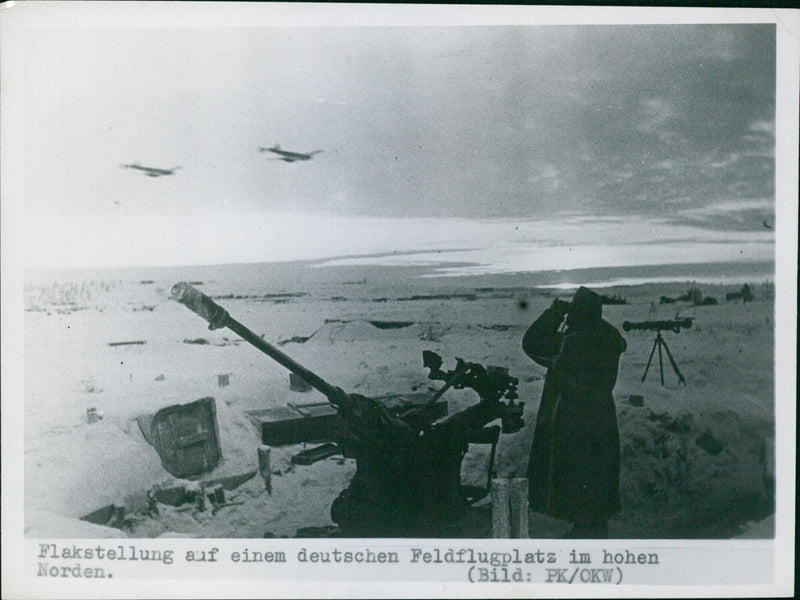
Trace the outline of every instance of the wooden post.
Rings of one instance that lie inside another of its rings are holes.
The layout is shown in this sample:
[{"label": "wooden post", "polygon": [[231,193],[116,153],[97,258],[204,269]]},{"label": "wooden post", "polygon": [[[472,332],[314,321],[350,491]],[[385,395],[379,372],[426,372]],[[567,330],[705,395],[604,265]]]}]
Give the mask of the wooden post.
[{"label": "wooden post", "polygon": [[492,508],[492,515],[493,537],[507,539],[511,537],[511,527],[509,509],[509,483],[508,479],[494,479],[491,486]]},{"label": "wooden post", "polygon": [[206,504],[208,500],[207,495],[207,491],[204,483],[200,482],[199,486],[199,491],[195,493],[195,499],[198,510],[202,512],[206,510]]},{"label": "wooden post", "polygon": [[119,501],[113,505],[113,512],[112,517],[110,522],[113,527],[120,529],[124,529],[124,523],[126,508],[123,501]]},{"label": "wooden post", "polygon": [[514,478],[510,479],[494,479],[491,484],[493,531],[493,538],[517,539],[529,537],[528,518],[528,480],[524,478]]},{"label": "wooden post", "polygon": [[264,481],[266,490],[270,494],[272,493],[270,456],[271,450],[270,446],[264,445],[258,446],[258,452],[259,472]]},{"label": "wooden post", "polygon": [[528,518],[528,478],[512,478],[510,481],[510,509],[511,537],[518,539],[525,539],[529,537]]}]

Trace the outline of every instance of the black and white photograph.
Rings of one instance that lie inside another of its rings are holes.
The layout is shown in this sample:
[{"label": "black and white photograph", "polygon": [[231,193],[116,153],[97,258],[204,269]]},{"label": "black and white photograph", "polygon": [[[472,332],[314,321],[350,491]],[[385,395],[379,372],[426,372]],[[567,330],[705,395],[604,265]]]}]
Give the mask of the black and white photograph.
[{"label": "black and white photograph", "polygon": [[[252,596],[272,579],[276,595],[518,597],[598,594],[681,593],[681,584],[706,586],[703,595],[777,595],[793,590],[797,247],[798,11],[276,4],[6,2],[2,9],[3,564],[10,597]],[[245,587],[199,589],[203,579],[227,580]],[[183,579],[179,587],[157,587],[158,579]]]}]

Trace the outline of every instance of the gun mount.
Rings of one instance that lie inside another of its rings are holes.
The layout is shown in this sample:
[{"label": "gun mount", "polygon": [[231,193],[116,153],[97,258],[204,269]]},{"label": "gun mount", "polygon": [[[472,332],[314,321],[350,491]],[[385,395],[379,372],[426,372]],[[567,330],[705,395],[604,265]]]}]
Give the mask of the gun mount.
[{"label": "gun mount", "polygon": [[[515,433],[522,428],[523,403],[515,403],[518,381],[503,367],[484,366],[458,359],[453,371],[442,371],[442,357],[430,351],[423,352],[423,362],[432,380],[442,380],[446,383],[422,405],[409,409],[390,410],[377,399],[345,392],[295,361],[230,316],[226,310],[186,282],[173,285],[171,296],[207,321],[210,329],[228,328],[322,393],[343,419],[345,426],[336,432],[336,443],[343,455],[356,460],[356,471],[349,484],[331,504],[331,517],[344,535],[356,537],[455,537],[451,525],[473,504],[488,493],[492,474],[491,464],[486,488],[478,488],[461,485],[461,465],[470,443],[490,443],[492,447],[491,463],[501,427],[485,425],[499,418],[504,433]],[[477,392],[480,402],[443,419],[436,402],[450,387],[457,389],[470,388]]]},{"label": "gun mount", "polygon": [[[457,389],[470,388],[477,392],[482,401],[494,406],[502,422],[502,433],[517,433],[523,426],[522,414],[524,403],[513,403],[518,397],[517,391],[518,379],[509,375],[507,367],[485,366],[476,363],[466,362],[460,358],[456,358],[456,369],[446,372],[441,370],[442,358],[434,352],[425,350],[423,354],[423,365],[430,370],[428,377],[433,380],[442,380],[446,382],[431,398],[430,403],[434,402],[450,387]],[[509,400],[507,404],[500,402],[503,397]]]}]

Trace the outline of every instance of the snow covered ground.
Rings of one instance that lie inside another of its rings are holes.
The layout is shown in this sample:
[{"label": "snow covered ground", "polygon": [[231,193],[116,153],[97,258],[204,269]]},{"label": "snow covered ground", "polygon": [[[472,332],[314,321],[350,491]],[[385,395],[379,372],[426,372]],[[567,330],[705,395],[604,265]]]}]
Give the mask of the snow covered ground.
[{"label": "snow covered ground", "polygon": [[[176,484],[140,431],[136,418],[164,407],[214,396],[223,458],[208,479],[256,470],[259,434],[244,411],[324,400],[317,391],[301,393],[290,390],[288,372],[227,329],[208,331],[203,320],[168,297],[172,281],[82,281],[27,285],[24,324],[25,441],[24,474],[25,533],[29,537],[153,537],[164,535],[231,537],[293,536],[298,528],[331,525],[329,506],[355,471],[355,462],[337,455],[310,466],[292,466],[289,458],[303,446],[274,447],[272,451],[273,493],[268,495],[259,476],[227,493],[232,505],[215,512],[162,505],[160,519],[138,514],[144,493],[155,484]],[[683,387],[664,356],[664,385],[660,385],[657,355],[644,384],[640,381],[656,332],[634,330],[623,334],[628,343],[615,391],[622,446],[621,484],[623,511],[609,523],[612,538],[727,538],[749,531],[752,537],[773,537],[772,527],[752,527],[772,512],[765,472],[774,472],[772,445],[775,425],[774,304],[771,285],[754,285],[755,302],[725,301],[725,293],[739,288],[703,286],[703,292],[719,299],[719,305],[659,304],[659,297],[684,294],[688,284],[674,283],[613,288],[628,304],[605,306],[604,317],[622,331],[622,322],[695,317],[692,328],[663,334],[688,384]],[[407,281],[385,288],[356,280],[316,287],[288,282],[283,289],[237,289],[209,282],[197,288],[218,299],[234,318],[314,372],[347,391],[370,395],[432,390],[442,384],[427,380],[421,351],[434,349],[451,369],[456,358],[506,367],[519,379],[520,400],[525,402],[525,429],[501,437],[495,465],[499,477],[524,476],[545,371],[523,354],[520,343],[525,329],[556,296],[568,297],[571,292],[555,289],[468,287],[452,280],[433,291],[430,279],[420,288]],[[125,504],[134,522],[124,531],[83,522],[80,517],[111,503]],[[532,513],[530,537],[558,537],[567,525]],[[462,390],[446,393],[452,412],[478,400],[473,391]],[[464,477],[476,477],[482,461],[467,459]],[[89,424],[86,411],[95,406],[104,419]],[[375,326],[374,321],[402,322],[405,326],[388,329]],[[217,375],[230,373],[230,386],[218,387]],[[643,395],[643,407],[630,404],[630,395]],[[119,341],[140,341],[144,344],[108,346]],[[184,343],[203,337],[209,344]]]}]

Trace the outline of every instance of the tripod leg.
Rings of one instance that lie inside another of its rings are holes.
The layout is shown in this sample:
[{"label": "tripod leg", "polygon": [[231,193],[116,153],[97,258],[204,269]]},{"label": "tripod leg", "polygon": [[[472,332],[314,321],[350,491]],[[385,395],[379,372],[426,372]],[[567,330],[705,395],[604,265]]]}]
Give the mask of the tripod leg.
[{"label": "tripod leg", "polygon": [[662,345],[664,345],[664,342],[660,335],[659,331],[658,342],[659,365],[660,371],[660,375],[661,385],[664,385],[663,363],[662,354]]},{"label": "tripod leg", "polygon": [[679,379],[679,384],[686,385],[686,382],[678,367],[676,362],[673,357],[665,341],[663,345],[671,364],[674,371]]},{"label": "tripod leg", "polygon": [[642,382],[646,381],[645,380],[650,367],[651,363],[656,347],[658,343],[658,338],[657,338],[651,350],[647,363],[644,373],[641,379]]}]

